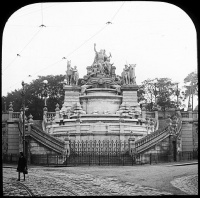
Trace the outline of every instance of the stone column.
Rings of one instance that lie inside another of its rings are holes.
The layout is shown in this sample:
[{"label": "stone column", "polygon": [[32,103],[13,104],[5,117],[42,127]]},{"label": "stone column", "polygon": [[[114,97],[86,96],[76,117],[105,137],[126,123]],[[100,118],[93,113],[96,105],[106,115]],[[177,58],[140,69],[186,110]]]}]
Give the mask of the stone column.
[{"label": "stone column", "polygon": [[58,122],[59,122],[60,118],[59,120],[60,116],[59,117],[60,113],[59,104],[57,102],[55,112],[56,112],[55,121]]},{"label": "stone column", "polygon": [[70,156],[70,142],[69,137],[68,137],[64,139],[65,143],[64,148],[64,155],[68,157]]},{"label": "stone column", "polygon": [[132,138],[132,137],[128,139],[129,143],[129,153],[130,155],[134,155],[135,153],[135,138]]},{"label": "stone column", "polygon": [[119,120],[119,130],[120,128],[119,135],[120,133],[119,138],[120,141],[124,141],[125,140],[124,133],[124,120],[125,119],[121,118]]},{"label": "stone column", "polygon": [[146,119],[146,108],[144,107],[142,107],[142,118],[145,119]]},{"label": "stone column", "polygon": [[155,112],[155,119],[158,120],[158,110],[153,111]]},{"label": "stone column", "polygon": [[64,85],[63,88],[65,91],[64,103],[61,110],[64,111],[68,108],[70,108],[75,104],[80,102],[79,99],[81,88],[82,87],[76,86]]},{"label": "stone column", "polygon": [[193,118],[192,111],[192,109],[190,107],[188,110],[189,118]]},{"label": "stone column", "polygon": [[9,116],[9,120],[12,120],[13,108],[12,102],[11,101],[9,107],[8,112]]},{"label": "stone column", "polygon": [[137,94],[138,86],[136,85],[123,85],[121,88],[122,93],[123,97],[123,99],[122,103],[126,103],[126,105],[133,106],[139,106],[137,99],[138,99]]}]

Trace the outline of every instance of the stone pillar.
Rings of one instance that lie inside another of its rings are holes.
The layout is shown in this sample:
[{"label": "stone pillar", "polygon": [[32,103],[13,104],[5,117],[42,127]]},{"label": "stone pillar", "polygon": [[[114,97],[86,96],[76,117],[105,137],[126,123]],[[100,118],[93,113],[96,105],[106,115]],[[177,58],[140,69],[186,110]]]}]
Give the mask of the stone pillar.
[{"label": "stone pillar", "polygon": [[129,153],[130,155],[134,155],[135,153],[135,138],[132,138],[132,137],[128,139],[129,143]]},{"label": "stone pillar", "polygon": [[65,156],[69,157],[70,155],[70,142],[69,137],[68,137],[64,139],[65,143],[64,148],[64,152],[63,152]]},{"label": "stone pillar", "polygon": [[155,119],[158,120],[158,110],[153,111],[155,112]]},{"label": "stone pillar", "polygon": [[192,111],[192,109],[190,107],[188,110],[189,118],[193,118]]},{"label": "stone pillar", "polygon": [[142,118],[145,119],[146,119],[146,108],[144,107],[142,107]]},{"label": "stone pillar", "polygon": [[10,103],[8,111],[9,117],[9,118],[7,119],[12,120],[13,108],[12,102],[10,102]]},{"label": "stone pillar", "polygon": [[124,141],[125,140],[124,133],[124,120],[125,119],[121,118],[119,120],[119,130],[120,128],[119,135],[120,133],[119,138],[120,141]]},{"label": "stone pillar", "polygon": [[58,121],[59,122],[60,118],[59,120],[60,116],[59,117],[60,113],[59,104],[57,102],[55,112],[56,112],[55,121]]},{"label": "stone pillar", "polygon": [[33,123],[33,118],[32,120],[33,116],[31,114],[27,117],[29,118],[28,121],[27,127],[28,125],[27,130],[26,134],[28,132],[29,135],[31,132],[31,126]]},{"label": "stone pillar", "polygon": [[121,88],[122,93],[123,97],[122,103],[126,103],[126,105],[131,106],[139,106],[138,101],[137,93],[138,87],[137,85],[123,85]]},{"label": "stone pillar", "polygon": [[179,106],[177,109],[176,107],[176,115],[179,117],[181,117],[181,114]]},{"label": "stone pillar", "polygon": [[82,87],[76,86],[64,85],[63,88],[65,91],[64,103],[61,110],[64,111],[66,111],[66,109],[71,108],[74,104],[79,103],[80,103],[79,99],[81,88]]}]

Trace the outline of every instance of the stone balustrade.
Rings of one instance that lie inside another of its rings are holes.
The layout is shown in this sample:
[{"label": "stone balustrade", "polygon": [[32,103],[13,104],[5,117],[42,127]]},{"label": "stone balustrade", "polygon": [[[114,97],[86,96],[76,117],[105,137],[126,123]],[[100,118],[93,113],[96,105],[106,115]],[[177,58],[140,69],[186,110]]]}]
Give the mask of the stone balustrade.
[{"label": "stone balustrade", "polygon": [[12,118],[14,119],[15,118],[19,118],[20,114],[20,112],[12,112]]},{"label": "stone balustrade", "polygon": [[181,112],[182,119],[183,118],[189,118],[189,112],[188,111],[186,112]]},{"label": "stone balustrade", "polygon": [[56,112],[47,112],[46,116],[47,118],[51,118],[56,116]]}]

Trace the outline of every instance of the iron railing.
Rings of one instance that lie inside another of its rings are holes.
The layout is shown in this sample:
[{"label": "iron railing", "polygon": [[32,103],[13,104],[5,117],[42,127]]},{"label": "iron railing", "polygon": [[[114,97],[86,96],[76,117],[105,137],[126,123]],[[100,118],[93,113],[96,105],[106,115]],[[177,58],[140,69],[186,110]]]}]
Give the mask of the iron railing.
[{"label": "iron railing", "polygon": [[[110,166],[116,165],[123,166],[128,166],[148,164],[153,164],[173,162],[173,161],[180,162],[195,160],[198,160],[198,150],[194,151],[184,151],[176,153],[176,161],[170,154],[164,153],[154,153],[142,154],[130,155],[127,153],[118,153],[114,155],[112,153],[108,153],[103,155],[89,152],[83,153],[85,152],[80,152],[75,154],[71,154],[68,156],[52,154],[32,154],[29,156],[31,165],[54,166]],[[16,164],[18,161],[18,154],[2,154],[2,163],[12,163]]]}]

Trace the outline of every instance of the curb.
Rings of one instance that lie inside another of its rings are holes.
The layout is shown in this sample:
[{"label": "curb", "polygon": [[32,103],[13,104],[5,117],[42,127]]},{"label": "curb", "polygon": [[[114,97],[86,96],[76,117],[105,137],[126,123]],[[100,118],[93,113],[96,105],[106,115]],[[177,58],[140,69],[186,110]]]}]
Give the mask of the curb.
[{"label": "curb", "polygon": [[194,162],[192,163],[188,163],[178,164],[166,165],[169,166],[182,166],[191,165],[198,164],[198,162]]}]

